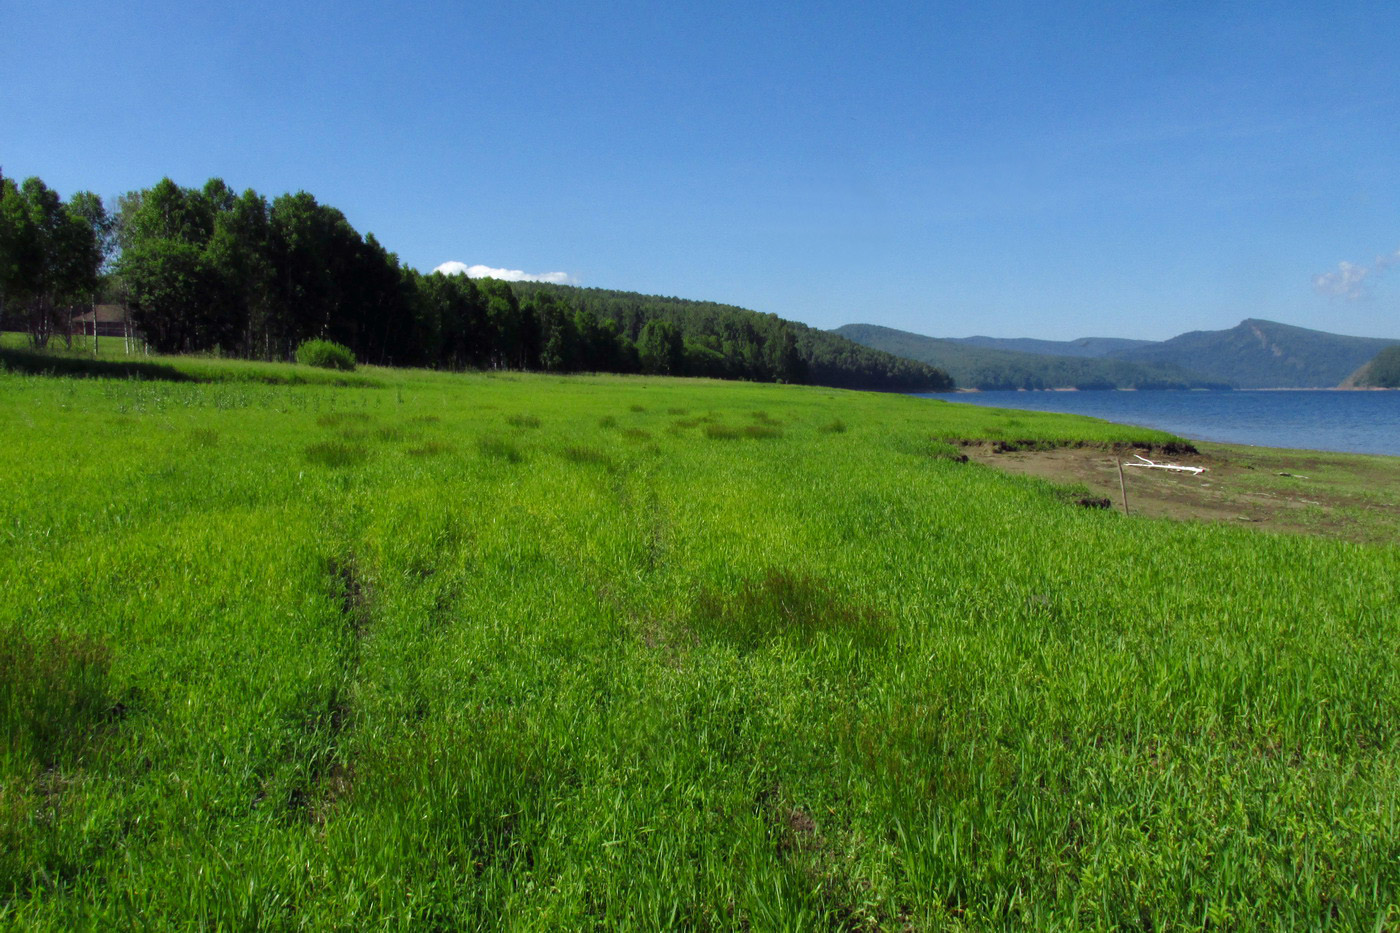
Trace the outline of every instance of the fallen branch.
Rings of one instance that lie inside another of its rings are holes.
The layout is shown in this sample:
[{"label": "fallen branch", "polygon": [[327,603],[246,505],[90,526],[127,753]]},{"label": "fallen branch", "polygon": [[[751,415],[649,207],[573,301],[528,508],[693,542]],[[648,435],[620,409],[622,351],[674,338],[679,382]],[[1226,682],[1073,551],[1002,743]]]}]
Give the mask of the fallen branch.
[{"label": "fallen branch", "polygon": [[1139,462],[1127,462],[1121,465],[1128,467],[1154,468],[1196,474],[1204,473],[1206,469],[1202,467],[1171,464],[1157,463],[1139,454],[1135,454]]}]

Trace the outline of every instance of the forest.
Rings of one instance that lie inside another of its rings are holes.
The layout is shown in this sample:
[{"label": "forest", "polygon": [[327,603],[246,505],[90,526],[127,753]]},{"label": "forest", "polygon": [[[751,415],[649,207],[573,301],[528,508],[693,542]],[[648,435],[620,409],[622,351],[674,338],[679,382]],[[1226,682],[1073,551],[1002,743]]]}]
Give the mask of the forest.
[{"label": "forest", "polygon": [[588,371],[692,376],[899,391],[952,389],[952,379],[934,367],[856,345],[844,338],[771,315],[725,305],[610,291],[422,273],[404,264],[369,232],[361,236],[341,211],[303,191],[270,199],[251,189],[238,193],[217,177],[200,188],[185,188],[166,178],[149,188],[122,195],[109,205],[92,192],[78,192],[65,201],[37,177],[18,183],[0,176],[0,318],[4,328],[27,332],[36,349],[72,335],[72,317],[99,302],[122,304],[152,350],[162,353],[207,353],[252,359],[288,360],[300,342],[318,337],[346,345],[365,363],[453,370],[502,368],[566,373]]}]

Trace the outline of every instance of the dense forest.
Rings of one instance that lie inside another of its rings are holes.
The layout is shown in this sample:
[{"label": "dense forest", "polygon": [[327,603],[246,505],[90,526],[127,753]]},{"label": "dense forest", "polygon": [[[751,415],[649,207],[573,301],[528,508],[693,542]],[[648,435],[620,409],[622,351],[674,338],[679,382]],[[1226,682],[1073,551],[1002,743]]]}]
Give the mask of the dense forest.
[{"label": "dense forest", "polygon": [[72,332],[72,316],[99,301],[123,304],[152,350],[165,353],[211,352],[256,359],[288,359],[301,341],[317,337],[345,344],[360,360],[383,365],[669,374],[891,390],[951,389],[951,378],[933,367],[870,349],[797,323],[735,307],[617,292],[422,273],[407,266],[370,234],[360,235],[341,212],[303,191],[270,200],[252,189],[239,193],[217,178],[198,188],[183,188],[167,178],[150,188],[122,195],[109,205],[88,191],[63,200],[36,177],[17,184],[0,176],[0,318],[5,328],[26,331],[37,348]]}]

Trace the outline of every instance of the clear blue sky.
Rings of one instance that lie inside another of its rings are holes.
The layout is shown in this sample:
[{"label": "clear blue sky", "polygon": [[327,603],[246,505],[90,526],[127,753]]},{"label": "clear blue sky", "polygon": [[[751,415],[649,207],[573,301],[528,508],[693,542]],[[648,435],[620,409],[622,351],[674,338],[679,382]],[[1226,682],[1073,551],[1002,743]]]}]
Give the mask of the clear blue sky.
[{"label": "clear blue sky", "polygon": [[423,271],[448,261],[569,276],[580,284],[729,302],[826,327],[866,321],[939,336],[1165,336],[1259,317],[1344,333],[1400,337],[1400,236],[1400,7],[1393,3],[771,3],[246,3],[56,2],[0,3],[0,165],[9,176],[39,175],[66,195],[85,187],[107,197],[169,177],[192,186],[212,176],[271,195],[305,188]]}]

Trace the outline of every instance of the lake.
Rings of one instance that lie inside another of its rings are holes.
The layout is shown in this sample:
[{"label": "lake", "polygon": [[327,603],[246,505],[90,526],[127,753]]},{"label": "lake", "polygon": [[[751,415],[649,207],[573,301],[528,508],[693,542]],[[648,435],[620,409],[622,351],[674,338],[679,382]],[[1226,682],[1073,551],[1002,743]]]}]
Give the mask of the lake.
[{"label": "lake", "polygon": [[1120,391],[1036,392],[996,391],[928,394],[923,397],[944,399],[958,403],[996,407],[1080,414],[1168,431],[1192,439],[1263,446],[1393,455],[1400,456],[1400,391],[1356,391],[1292,390],[1288,391]]}]

